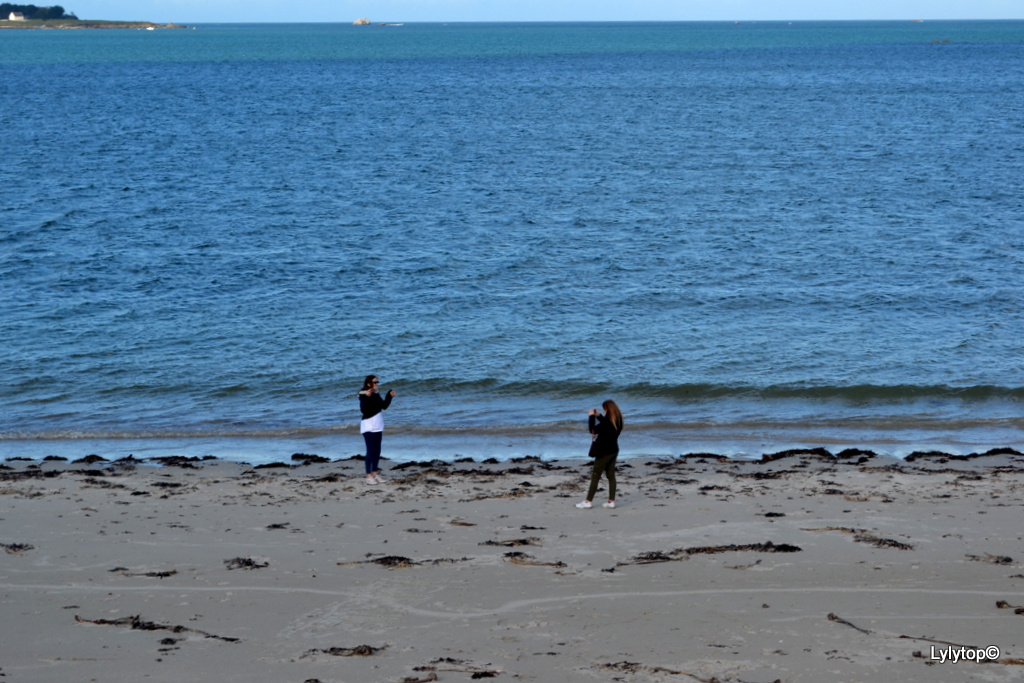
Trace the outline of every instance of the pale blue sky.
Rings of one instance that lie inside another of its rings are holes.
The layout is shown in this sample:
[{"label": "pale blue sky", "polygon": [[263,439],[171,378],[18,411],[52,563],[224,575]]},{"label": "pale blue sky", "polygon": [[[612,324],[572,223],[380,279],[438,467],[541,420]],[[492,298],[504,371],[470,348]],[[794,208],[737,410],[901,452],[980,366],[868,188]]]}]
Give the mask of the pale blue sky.
[{"label": "pale blue sky", "polygon": [[629,2],[601,0],[80,0],[58,0],[51,2],[35,2],[40,6],[59,4],[82,19],[116,19],[187,23],[222,22],[350,22],[364,16],[375,22],[546,21],[615,21],[638,20],[689,21],[714,20],[751,20],[964,19],[993,19],[1024,18],[1024,1],[1016,0],[805,0],[633,0]]}]

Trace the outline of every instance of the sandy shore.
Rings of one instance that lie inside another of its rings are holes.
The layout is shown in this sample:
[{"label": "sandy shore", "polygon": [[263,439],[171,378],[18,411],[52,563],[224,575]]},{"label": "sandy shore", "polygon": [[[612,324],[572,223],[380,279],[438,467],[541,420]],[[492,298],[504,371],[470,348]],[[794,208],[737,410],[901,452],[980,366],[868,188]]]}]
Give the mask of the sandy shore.
[{"label": "sandy shore", "polygon": [[[758,683],[777,681],[1015,681],[1024,679],[1024,554],[1021,541],[1024,456],[1011,452],[967,458],[919,457],[906,462],[868,455],[798,452],[762,462],[738,462],[706,456],[621,461],[618,508],[577,510],[590,470],[585,460],[384,464],[390,481],[374,488],[362,482],[360,460],[257,467],[219,461],[7,462],[0,466],[0,682],[100,681],[279,681],[345,683],[495,679],[545,681],[688,681]],[[992,661],[961,661],[990,645]]]}]

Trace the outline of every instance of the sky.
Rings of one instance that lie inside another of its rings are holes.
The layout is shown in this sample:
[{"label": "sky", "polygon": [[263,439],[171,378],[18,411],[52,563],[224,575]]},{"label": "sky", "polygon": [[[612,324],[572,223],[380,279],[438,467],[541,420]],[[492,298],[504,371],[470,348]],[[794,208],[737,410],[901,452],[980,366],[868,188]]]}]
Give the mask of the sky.
[{"label": "sky", "polygon": [[852,20],[879,19],[1024,19],[1024,0],[806,0],[629,0],[387,0],[175,0],[35,0],[17,4],[60,5],[81,19],[99,19],[186,23],[287,22],[333,22],[350,23],[362,16],[376,22],[563,21]]}]

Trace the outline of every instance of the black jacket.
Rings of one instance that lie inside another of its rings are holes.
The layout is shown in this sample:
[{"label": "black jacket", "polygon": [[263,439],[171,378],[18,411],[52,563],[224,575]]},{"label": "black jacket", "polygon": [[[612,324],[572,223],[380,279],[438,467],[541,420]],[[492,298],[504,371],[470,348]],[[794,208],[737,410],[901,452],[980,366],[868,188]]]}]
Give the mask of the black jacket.
[{"label": "black jacket", "polygon": [[592,443],[589,453],[590,457],[600,457],[606,455],[617,455],[619,451],[618,439],[621,429],[616,427],[607,417],[599,414],[589,416],[589,431],[596,436]]},{"label": "black jacket", "polygon": [[389,392],[386,397],[382,397],[379,392],[370,393],[368,390],[359,392],[359,400],[362,419],[368,419],[386,410],[390,405],[393,397]]}]

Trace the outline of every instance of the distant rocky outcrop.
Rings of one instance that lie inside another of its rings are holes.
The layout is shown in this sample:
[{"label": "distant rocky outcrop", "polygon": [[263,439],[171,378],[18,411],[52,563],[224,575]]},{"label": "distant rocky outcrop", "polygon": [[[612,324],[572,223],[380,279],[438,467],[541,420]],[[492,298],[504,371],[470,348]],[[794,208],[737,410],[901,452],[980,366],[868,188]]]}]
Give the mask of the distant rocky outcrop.
[{"label": "distant rocky outcrop", "polygon": [[353,22],[353,25],[370,25],[371,21],[367,18],[359,18]]}]

